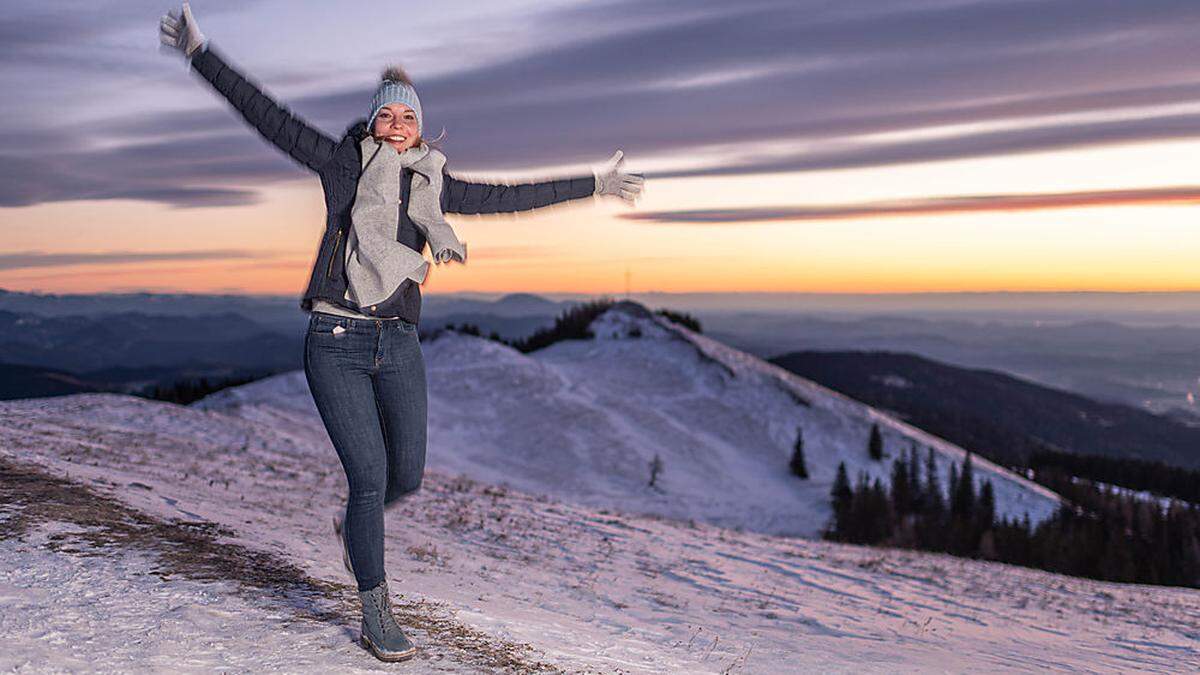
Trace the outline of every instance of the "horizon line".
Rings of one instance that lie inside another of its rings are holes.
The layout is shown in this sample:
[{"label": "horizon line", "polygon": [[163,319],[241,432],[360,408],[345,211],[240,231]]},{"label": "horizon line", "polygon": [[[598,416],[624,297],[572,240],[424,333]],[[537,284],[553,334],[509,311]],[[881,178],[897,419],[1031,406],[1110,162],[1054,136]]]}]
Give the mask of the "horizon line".
[{"label": "horizon line", "polygon": [[[986,295],[1173,295],[1200,294],[1200,288],[1188,289],[1105,290],[1084,288],[1079,289],[1027,290],[940,290],[918,291],[738,291],[669,291],[591,292],[541,290],[497,291],[465,290],[446,292],[422,292],[423,297],[448,297],[460,295],[481,295],[502,297],[512,295],[547,295],[593,297],[609,296],[615,299],[632,296],[697,296],[824,296],[857,297],[883,296],[888,297],[915,296]],[[168,296],[243,297],[283,298],[293,299],[297,293],[261,293],[238,291],[217,292],[169,291],[142,289],[134,289],[85,293],[77,292],[62,293],[33,290],[17,290],[0,287],[0,294],[18,294],[62,297],[71,296],[156,295]]]}]

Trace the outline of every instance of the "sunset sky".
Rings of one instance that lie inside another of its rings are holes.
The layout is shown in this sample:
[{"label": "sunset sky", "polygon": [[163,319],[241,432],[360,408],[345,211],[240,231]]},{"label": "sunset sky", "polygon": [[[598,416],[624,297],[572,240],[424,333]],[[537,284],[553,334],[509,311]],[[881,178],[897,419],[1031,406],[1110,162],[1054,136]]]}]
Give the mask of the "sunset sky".
[{"label": "sunset sky", "polygon": [[[197,0],[191,5],[201,30],[234,66],[332,137],[369,112],[370,95],[385,64],[402,63],[418,85],[427,137],[445,128],[450,170],[466,177],[501,181],[586,173],[621,147],[631,170],[647,173],[646,193],[636,208],[591,199],[519,216],[451,217],[470,250],[468,264],[435,267],[424,291],[617,293],[628,283],[635,292],[755,291],[890,292],[969,290],[1198,290],[1200,281],[1200,3],[1193,0],[972,0],[567,2],[525,1],[414,3]],[[178,4],[137,1],[50,3],[10,0],[0,21],[0,139],[0,288],[49,292],[150,291],[301,293],[325,220],[319,180],[261,139],[181,58],[158,50],[158,17]]]}]

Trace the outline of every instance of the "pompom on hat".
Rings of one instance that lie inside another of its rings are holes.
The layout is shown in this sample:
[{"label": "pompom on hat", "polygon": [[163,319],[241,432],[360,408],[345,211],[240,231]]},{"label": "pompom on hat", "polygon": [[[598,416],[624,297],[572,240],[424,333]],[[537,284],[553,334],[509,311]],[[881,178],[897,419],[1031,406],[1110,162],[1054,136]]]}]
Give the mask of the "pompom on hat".
[{"label": "pompom on hat", "polygon": [[381,81],[372,98],[371,109],[367,125],[368,129],[373,128],[375,117],[384,106],[393,103],[398,103],[406,105],[412,109],[416,115],[418,126],[418,134],[422,134],[423,126],[423,119],[421,106],[419,98],[411,81],[403,69],[398,66],[390,66],[383,72]]}]

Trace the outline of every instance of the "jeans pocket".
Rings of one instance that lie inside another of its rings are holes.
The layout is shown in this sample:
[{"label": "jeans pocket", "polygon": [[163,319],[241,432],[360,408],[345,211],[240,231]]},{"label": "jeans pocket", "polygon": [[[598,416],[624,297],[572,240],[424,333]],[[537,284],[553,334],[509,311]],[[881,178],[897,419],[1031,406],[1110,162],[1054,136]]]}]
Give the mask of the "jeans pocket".
[{"label": "jeans pocket", "polygon": [[310,318],[309,331],[316,334],[328,334],[337,337],[343,336],[349,331],[348,320],[318,313],[313,313]]}]

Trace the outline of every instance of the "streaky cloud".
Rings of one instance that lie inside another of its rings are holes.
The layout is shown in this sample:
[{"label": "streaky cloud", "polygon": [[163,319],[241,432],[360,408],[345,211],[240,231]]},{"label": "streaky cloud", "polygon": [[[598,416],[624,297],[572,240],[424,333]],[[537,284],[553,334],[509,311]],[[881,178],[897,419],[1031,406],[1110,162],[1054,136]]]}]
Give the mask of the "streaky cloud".
[{"label": "streaky cloud", "polygon": [[226,259],[234,258],[241,259],[273,258],[274,254],[265,254],[260,251],[233,249],[209,249],[203,250],[144,252],[124,251],[54,253],[31,251],[0,254],[0,270],[9,270],[48,267],[63,267],[85,265],[135,263],[165,261]]},{"label": "streaky cloud", "polygon": [[623,219],[656,223],[699,224],[731,224],[780,221],[790,222],[870,219],[874,218],[956,214],[986,212],[1010,212],[1095,207],[1136,206],[1159,206],[1200,203],[1200,185],[1155,188],[1042,193],[979,195],[902,200],[889,200],[849,204],[657,211],[620,214]]},{"label": "streaky cloud", "polygon": [[[734,4],[712,0],[665,0],[659,4],[618,0],[529,12],[526,23],[546,38],[487,61],[418,80],[431,129],[449,131],[445,146],[454,170],[485,172],[602,161],[619,141],[630,158],[686,156],[717,144],[775,142],[841,149],[756,157],[734,151],[719,167],[661,172],[655,177],[762,173],[890,165],[1200,136],[1195,120],[1169,116],[1170,105],[1200,103],[1200,60],[1195,59],[1195,33],[1200,7],[1194,0],[1095,0],[904,0],[870,3],[831,3],[825,0],[752,0]],[[137,94],[126,109],[92,121],[83,133],[46,118],[45,125],[0,122],[3,152],[29,172],[0,165],[0,207],[125,194],[182,207],[251,204],[263,183],[304,176],[242,123],[223,101],[168,113],[139,108]],[[116,6],[94,22],[78,2],[54,6],[18,0],[0,26],[0,60],[13,75],[42,73],[45,90],[72,93],[78,77],[101,78],[122,70],[92,50],[80,55],[56,48],[68,35],[92,47],[112,33],[153,23],[158,13],[138,4]],[[347,87],[279,101],[334,136],[360,114],[370,89]],[[1164,110],[1129,112],[1124,119],[1068,127],[1043,124],[1045,116],[1159,106]],[[914,140],[935,126],[1002,122],[1009,131],[971,130],[960,137]],[[179,66],[150,51],[129,51],[131,63],[163,74]],[[865,135],[913,133],[913,141],[875,143]],[[213,0],[206,11],[243,11],[243,2]],[[193,73],[170,75],[179,86],[209,87]],[[115,142],[102,151],[91,150],[86,133]],[[230,43],[227,53],[238,66],[240,50]]]},{"label": "streaky cloud", "polygon": [[1200,114],[1169,114],[1156,116],[1067,125],[1054,124],[920,140],[853,144],[833,149],[774,155],[766,158],[732,157],[724,163],[673,171],[665,170],[647,173],[648,177],[661,178],[811,171],[876,167],[982,157],[989,157],[1151,141],[1188,139],[1200,136]]}]

